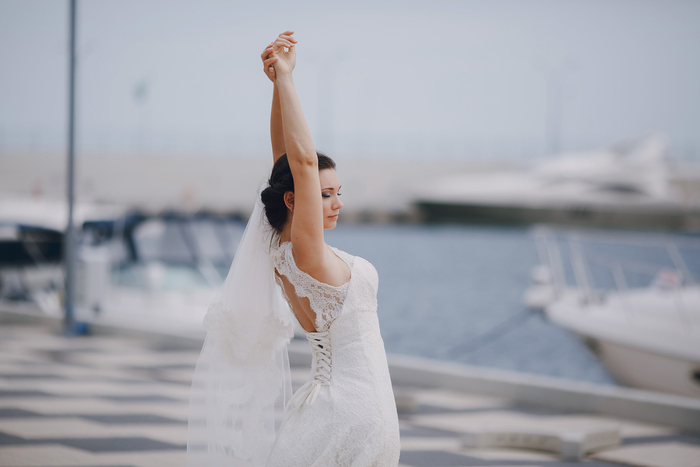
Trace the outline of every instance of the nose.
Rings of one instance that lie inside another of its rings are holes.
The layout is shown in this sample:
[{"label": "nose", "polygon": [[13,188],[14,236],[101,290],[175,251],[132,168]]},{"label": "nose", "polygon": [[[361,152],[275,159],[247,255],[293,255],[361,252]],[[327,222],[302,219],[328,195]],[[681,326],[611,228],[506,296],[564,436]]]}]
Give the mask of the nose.
[{"label": "nose", "polygon": [[336,196],[335,201],[333,208],[336,209],[341,209],[344,205],[342,201]]}]

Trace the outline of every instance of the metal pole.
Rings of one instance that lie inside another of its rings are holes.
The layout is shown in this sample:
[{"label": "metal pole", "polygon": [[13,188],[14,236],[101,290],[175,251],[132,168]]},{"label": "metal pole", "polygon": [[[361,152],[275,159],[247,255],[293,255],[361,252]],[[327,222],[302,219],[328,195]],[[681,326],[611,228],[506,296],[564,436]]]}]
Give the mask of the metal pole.
[{"label": "metal pole", "polygon": [[574,234],[568,237],[569,248],[571,252],[571,262],[576,282],[579,289],[581,289],[580,299],[583,304],[588,304],[591,302],[592,296],[591,286],[588,279],[587,269],[580,242],[578,235]]},{"label": "metal pole", "polygon": [[68,157],[67,178],[68,222],[64,238],[65,286],[65,304],[64,329],[67,333],[74,334],[75,275],[76,264],[75,249],[74,213],[75,191],[74,183],[75,161],[75,71],[76,5],[76,0],[69,0],[69,63],[68,67],[69,75],[68,126]]},{"label": "metal pole", "polygon": [[667,253],[668,253],[670,258],[678,272],[682,275],[681,283],[679,285],[693,285],[695,282],[693,275],[689,270],[684,260],[677,247],[673,242],[669,241],[666,246]]}]

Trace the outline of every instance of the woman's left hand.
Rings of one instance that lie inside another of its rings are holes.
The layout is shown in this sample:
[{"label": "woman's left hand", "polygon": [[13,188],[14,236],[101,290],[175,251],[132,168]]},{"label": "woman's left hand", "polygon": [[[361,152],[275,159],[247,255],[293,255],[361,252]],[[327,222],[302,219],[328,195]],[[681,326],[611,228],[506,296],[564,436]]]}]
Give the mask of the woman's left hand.
[{"label": "woman's left hand", "polygon": [[[285,31],[279,35],[277,39],[267,46],[261,55],[264,67],[264,72],[273,83],[278,75],[277,70],[279,66],[281,74],[291,73],[295,66],[296,59],[295,46],[297,40],[292,37],[295,31]],[[272,66],[280,61],[280,57],[283,61],[277,65]],[[285,51],[285,47],[289,50]]]},{"label": "woman's left hand", "polygon": [[278,59],[278,57],[273,51],[273,44],[275,43],[270,43],[264,50],[261,56],[263,63],[263,70],[267,77],[274,83],[276,78],[275,69],[273,65]]},{"label": "woman's left hand", "polygon": [[[296,60],[296,52],[295,47],[297,40],[292,37],[295,31],[285,31],[279,35],[277,39],[273,42],[272,47],[273,54],[278,57],[278,60],[274,62],[275,75],[275,79],[283,75],[291,74],[295,66]],[[286,47],[288,50],[284,51]]]}]

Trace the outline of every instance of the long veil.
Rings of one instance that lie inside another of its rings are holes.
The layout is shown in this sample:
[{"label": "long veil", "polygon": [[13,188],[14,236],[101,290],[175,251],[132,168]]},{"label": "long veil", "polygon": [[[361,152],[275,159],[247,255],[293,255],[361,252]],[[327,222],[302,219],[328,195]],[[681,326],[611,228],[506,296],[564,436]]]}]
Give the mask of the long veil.
[{"label": "long veil", "polygon": [[293,336],[292,320],[293,316],[275,283],[274,270],[269,254],[273,232],[264,214],[263,206],[258,192],[257,200],[227,277],[221,289],[219,300],[210,306],[203,322],[207,335],[194,373],[190,397],[187,448],[187,467],[215,467],[262,466],[270,453],[285,407],[292,394],[287,344]]}]

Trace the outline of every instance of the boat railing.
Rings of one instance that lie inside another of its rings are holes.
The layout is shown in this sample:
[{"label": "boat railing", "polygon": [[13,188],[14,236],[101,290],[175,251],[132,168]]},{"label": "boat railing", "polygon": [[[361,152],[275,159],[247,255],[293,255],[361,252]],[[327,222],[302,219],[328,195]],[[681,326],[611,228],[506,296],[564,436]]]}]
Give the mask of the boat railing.
[{"label": "boat railing", "polygon": [[[658,287],[679,292],[685,288],[698,284],[700,261],[700,239],[675,234],[628,234],[554,228],[547,226],[538,226],[532,229],[540,264],[546,267],[555,299],[566,293],[577,293],[581,305],[599,303],[611,291],[625,292],[631,289]],[[683,300],[678,300],[679,307]]]}]

